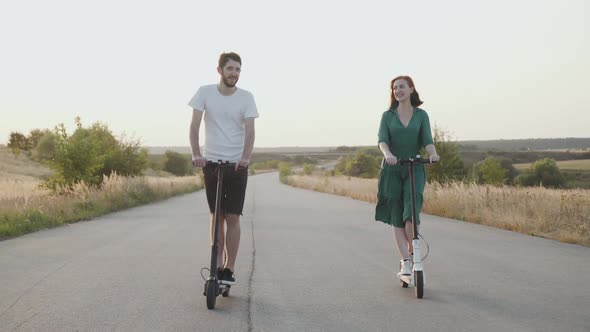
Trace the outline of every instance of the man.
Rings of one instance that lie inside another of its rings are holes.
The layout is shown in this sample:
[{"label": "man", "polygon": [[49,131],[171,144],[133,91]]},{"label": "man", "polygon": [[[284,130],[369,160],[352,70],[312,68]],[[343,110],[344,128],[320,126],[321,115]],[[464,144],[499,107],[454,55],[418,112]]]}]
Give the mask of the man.
[{"label": "man", "polygon": [[[224,192],[222,198],[218,232],[219,248],[223,249],[226,259],[224,263],[222,253],[217,256],[218,276],[222,283],[230,285],[235,284],[234,268],[240,241],[240,219],[244,203],[248,173],[247,168],[250,162],[255,138],[255,131],[254,120],[259,117],[253,95],[247,91],[236,87],[241,71],[241,58],[237,53],[221,53],[217,70],[220,75],[219,83],[200,87],[189,103],[193,110],[190,132],[190,139],[192,151],[192,159],[194,167],[203,167],[207,200],[211,214],[211,244],[213,240],[213,226],[215,206],[217,180],[215,166],[207,165],[207,161],[228,161],[237,165],[232,168],[225,168],[223,182]],[[204,155],[201,155],[199,145],[199,129],[204,113],[205,135]]]}]

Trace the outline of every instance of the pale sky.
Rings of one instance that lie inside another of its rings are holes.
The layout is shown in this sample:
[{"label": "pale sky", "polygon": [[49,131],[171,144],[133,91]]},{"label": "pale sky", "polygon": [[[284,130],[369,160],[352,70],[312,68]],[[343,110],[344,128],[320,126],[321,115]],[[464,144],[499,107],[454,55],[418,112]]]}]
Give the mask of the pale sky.
[{"label": "pale sky", "polygon": [[113,1],[19,0],[0,3],[0,143],[6,144],[10,131],[28,132],[35,128],[52,128],[60,122],[72,128],[76,115],[87,125],[99,120],[107,123],[114,133],[135,136],[148,146],[189,146],[188,132],[191,110],[186,104],[200,85],[218,83],[217,62],[220,53],[233,50],[242,56],[242,73],[238,86],[254,93],[260,115],[256,123],[256,147],[367,145],[376,144],[379,121],[389,102],[389,80],[403,73],[412,76],[432,124],[450,131],[455,140],[579,137],[590,137],[590,22],[590,4],[585,0],[507,0],[329,1],[311,0],[289,1]]}]

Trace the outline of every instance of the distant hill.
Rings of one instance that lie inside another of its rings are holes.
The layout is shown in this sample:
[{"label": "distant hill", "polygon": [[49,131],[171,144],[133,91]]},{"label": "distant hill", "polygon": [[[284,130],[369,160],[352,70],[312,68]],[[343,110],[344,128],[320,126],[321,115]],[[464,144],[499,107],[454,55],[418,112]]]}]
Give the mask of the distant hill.
[{"label": "distant hill", "polygon": [[[331,148],[329,147],[281,147],[261,148],[255,147],[254,150],[255,153],[278,153],[285,154],[308,153],[313,152],[318,153],[329,152]],[[148,147],[149,154],[164,154],[168,150],[180,153],[191,154],[191,150],[189,146],[157,146],[153,147]]]},{"label": "distant hill", "polygon": [[521,139],[474,141],[459,141],[460,149],[464,151],[534,151],[557,150],[577,150],[590,149],[590,138],[540,138],[538,139]]},{"label": "distant hill", "polygon": [[[458,141],[461,151],[535,151],[558,150],[581,150],[586,149],[590,150],[590,138],[541,138],[537,139],[521,139],[499,140],[488,140]],[[289,154],[322,153],[338,151],[341,152],[354,152],[357,148],[366,146],[343,146],[335,147],[278,147],[264,148],[254,147],[254,153],[270,153]],[[148,148],[150,154],[163,154],[168,150],[186,154],[191,154],[190,146],[155,146]],[[376,148],[377,144],[366,147]]]}]

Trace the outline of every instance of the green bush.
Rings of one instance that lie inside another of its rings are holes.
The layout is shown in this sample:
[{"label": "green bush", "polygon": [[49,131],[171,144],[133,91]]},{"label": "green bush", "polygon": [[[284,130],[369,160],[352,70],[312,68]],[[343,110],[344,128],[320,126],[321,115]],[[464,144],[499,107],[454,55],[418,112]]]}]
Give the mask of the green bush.
[{"label": "green bush", "polygon": [[516,184],[523,186],[541,186],[554,188],[563,187],[565,183],[565,178],[559,169],[554,159],[548,158],[544,158],[533,163],[531,168],[524,170],[515,180]]},{"label": "green bush", "polygon": [[279,164],[279,178],[281,182],[285,183],[287,179],[288,176],[292,174],[290,165],[288,163],[282,162],[280,163]]},{"label": "green bush", "polygon": [[346,166],[346,175],[364,178],[377,178],[380,168],[380,164],[377,158],[369,154],[365,151],[359,150],[351,160],[349,160]]},{"label": "green bush", "polygon": [[[465,167],[462,159],[458,151],[458,146],[457,142],[451,141],[450,136],[447,132],[435,126],[433,132],[433,138],[435,146],[441,162],[428,166],[427,171],[427,179],[429,183],[433,181],[442,183],[454,180],[463,180],[466,175]],[[423,150],[423,155],[428,155],[424,152]]]},{"label": "green bush", "polygon": [[55,151],[55,147],[56,141],[54,132],[47,131],[39,140],[35,147],[35,158],[42,160],[50,160],[54,158]]},{"label": "green bush", "polygon": [[192,166],[191,161],[189,157],[185,156],[180,153],[168,150],[165,153],[165,160],[163,169],[166,171],[178,176],[183,176],[187,175],[192,174]]},{"label": "green bush", "polygon": [[278,160],[265,160],[267,161],[255,162],[248,167],[255,170],[274,169],[278,169],[280,161]]},{"label": "green bush", "polygon": [[507,170],[502,167],[500,161],[494,157],[488,156],[483,160],[477,163],[473,167],[473,174],[476,179],[478,183],[487,184],[499,185],[504,183]]},{"label": "green bush", "polygon": [[87,128],[83,127],[79,118],[76,118],[76,131],[69,137],[64,125],[60,124],[55,128],[54,135],[55,147],[53,159],[46,162],[56,173],[44,183],[45,187],[57,192],[70,188],[76,183],[83,182],[96,187],[101,184],[104,176],[115,172],[120,175],[127,176],[140,175],[147,165],[147,150],[141,147],[137,141],[127,141],[123,139],[117,140],[105,124],[98,122]]},{"label": "green bush", "polygon": [[306,175],[311,175],[313,171],[314,167],[313,165],[305,163],[303,167],[303,173]]}]

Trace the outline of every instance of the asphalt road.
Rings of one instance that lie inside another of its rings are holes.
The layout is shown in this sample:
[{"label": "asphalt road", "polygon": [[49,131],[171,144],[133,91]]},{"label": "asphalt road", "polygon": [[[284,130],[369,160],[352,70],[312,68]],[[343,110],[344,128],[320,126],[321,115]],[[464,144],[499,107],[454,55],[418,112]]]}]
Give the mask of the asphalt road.
[{"label": "asphalt road", "polygon": [[430,254],[425,263],[426,283],[424,299],[416,299],[413,289],[402,289],[395,276],[399,261],[390,227],[373,220],[373,205],[349,199],[293,188],[280,184],[276,173],[251,176],[242,224],[242,238],[236,273],[237,282],[228,298],[218,297],[215,311],[206,308],[200,269],[209,264],[208,217],[204,191],[78,223],[0,242],[0,331],[495,331],[590,331],[590,248],[568,244],[424,214],[422,232],[430,246]]}]

